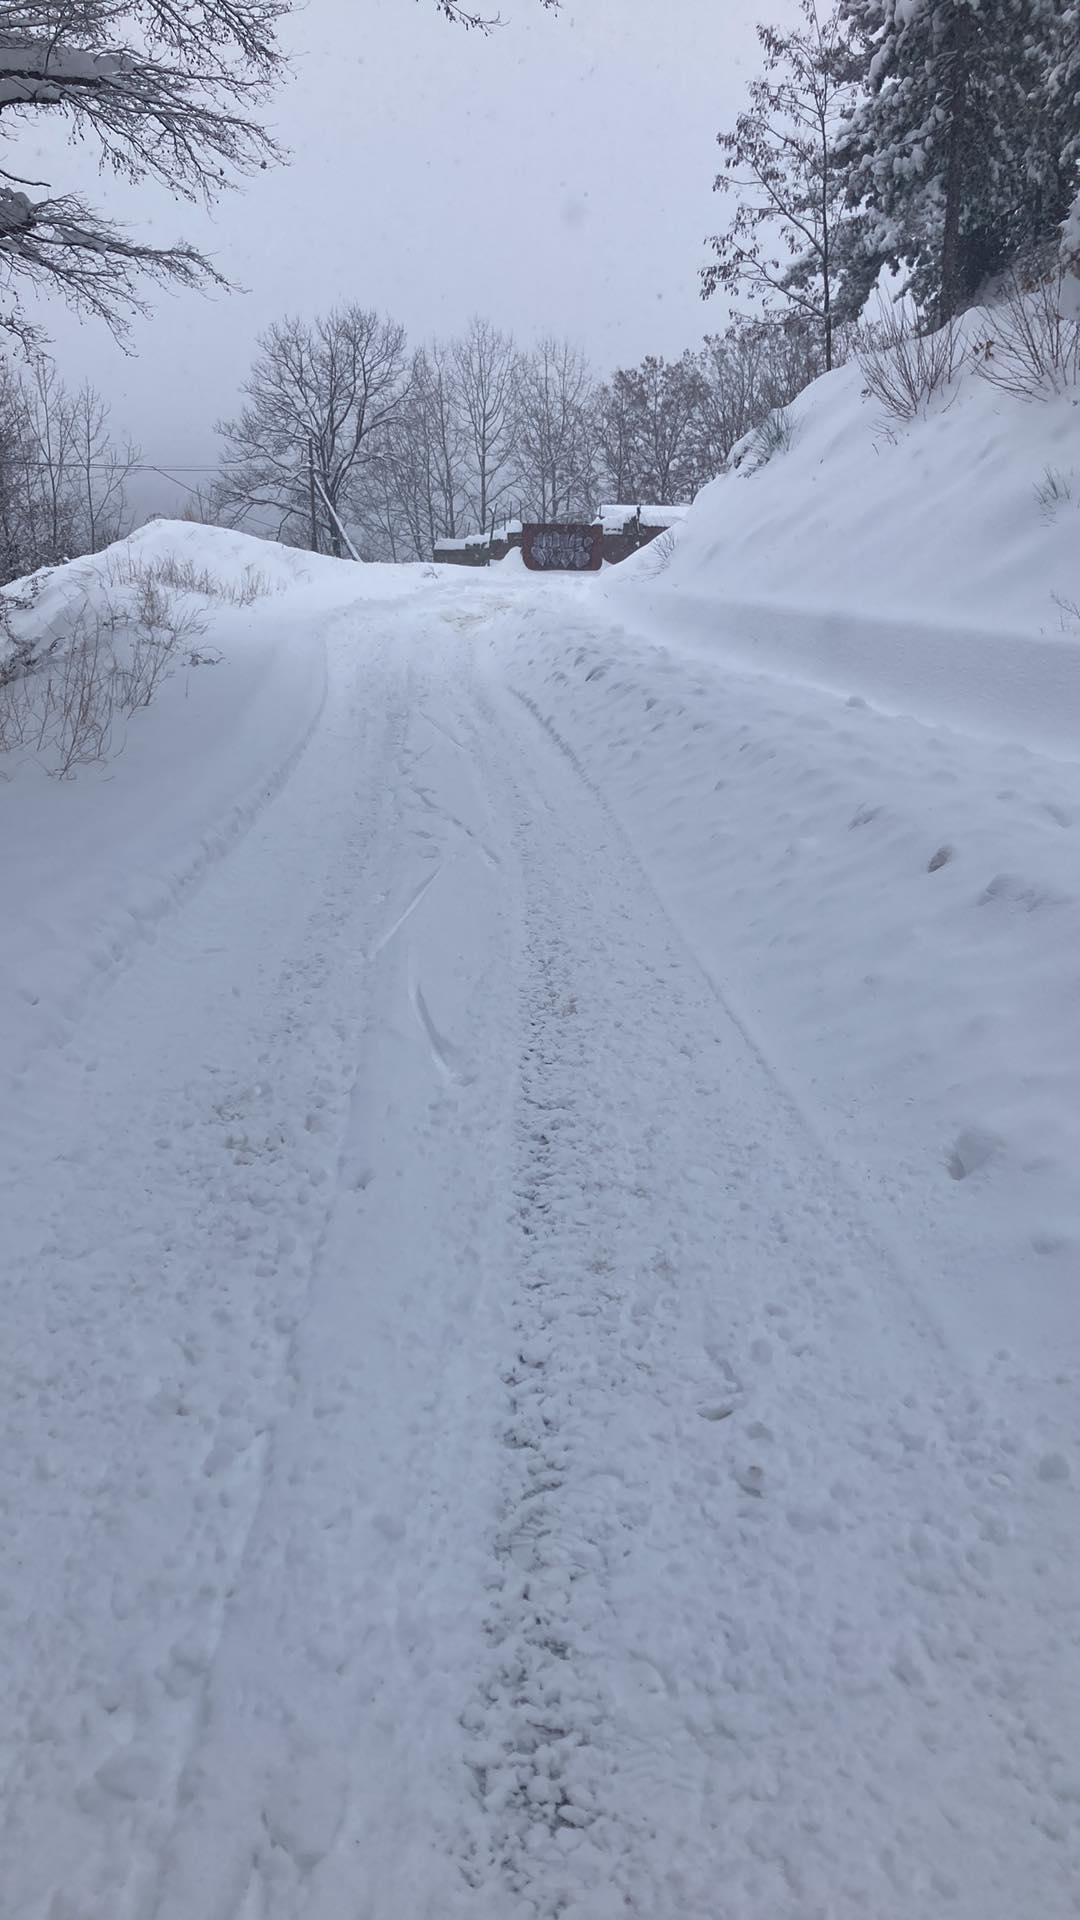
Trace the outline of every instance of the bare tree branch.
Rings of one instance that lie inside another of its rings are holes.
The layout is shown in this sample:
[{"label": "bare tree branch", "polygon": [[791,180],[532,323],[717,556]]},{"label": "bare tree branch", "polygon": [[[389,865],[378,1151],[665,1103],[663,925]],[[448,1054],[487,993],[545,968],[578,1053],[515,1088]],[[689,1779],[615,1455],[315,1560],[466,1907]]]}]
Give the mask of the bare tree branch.
[{"label": "bare tree branch", "polygon": [[[105,165],[132,184],[154,177],[180,198],[210,202],[238,177],[282,157],[274,140],[253,116],[285,64],[275,36],[289,0],[95,0],[0,0],[0,138],[15,139],[24,130],[27,116],[43,110],[67,120],[74,138],[94,140]],[[73,194],[56,193],[34,201],[16,173],[5,168],[0,193],[0,265],[13,289],[20,279],[58,291],[121,333],[131,314],[144,310],[139,288],[146,280],[187,286],[225,283],[206,257],[187,244],[157,247],[138,240]],[[16,308],[5,326],[20,335],[26,327]]]}]

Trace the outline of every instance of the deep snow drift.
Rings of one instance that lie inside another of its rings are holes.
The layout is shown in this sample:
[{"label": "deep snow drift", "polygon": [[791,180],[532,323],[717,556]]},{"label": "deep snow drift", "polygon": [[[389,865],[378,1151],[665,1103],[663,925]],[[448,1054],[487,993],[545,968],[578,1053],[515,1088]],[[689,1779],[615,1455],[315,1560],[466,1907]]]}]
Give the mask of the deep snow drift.
[{"label": "deep snow drift", "polygon": [[26,611],[24,582],[6,590],[15,605],[7,649],[20,640],[42,653],[69,648],[79,613],[109,617],[131,601],[131,571],[170,561],[208,577],[224,592],[242,592],[254,579],[260,595],[244,608],[198,593],[172,593],[172,600],[196,622],[191,645],[206,661],[192,666],[182,651],[148,708],[115,727],[103,764],[82,769],[75,784],[48,778],[31,737],[19,751],[1,757],[5,911],[0,928],[0,1054],[10,1065],[41,1039],[57,1038],[91,986],[241,832],[292,766],[322,708],[326,683],[322,627],[337,609],[354,607],[358,596],[389,600],[416,589],[421,569],[372,567],[364,570],[219,529],[159,520],[105,553],[53,569]]},{"label": "deep snow drift", "polygon": [[[792,444],[755,469],[754,457],[704,490],[680,530],[671,564],[657,577],[655,551],[648,548],[611,575],[607,588],[622,617],[668,641],[721,649],[724,657],[846,693],[857,691],[892,710],[1076,756],[1080,739],[1080,389],[1074,384],[1025,400],[989,384],[958,348],[958,376],[910,423],[889,418],[855,362],[813,384],[786,410]],[[977,309],[962,324],[969,357],[993,331],[993,314]]]},{"label": "deep snow drift", "polygon": [[[965,647],[938,636],[942,677],[927,689],[892,653],[874,600],[847,603],[871,639],[842,675],[816,615],[770,610],[771,654],[726,600],[705,551],[728,481],[690,515],[668,572],[562,581],[314,562],[203,529],[151,528],[138,540],[231,579],[261,568],[273,589],[245,608],[205,604],[216,665],[177,669],[127,729],[124,751],[67,782],[50,781],[28,754],[1,786],[0,1910],[13,1920],[1065,1920],[1080,1884],[1079,767],[1040,654],[1023,671],[1016,724],[992,674],[958,725]],[[1037,629],[996,633],[1014,664]]]}]

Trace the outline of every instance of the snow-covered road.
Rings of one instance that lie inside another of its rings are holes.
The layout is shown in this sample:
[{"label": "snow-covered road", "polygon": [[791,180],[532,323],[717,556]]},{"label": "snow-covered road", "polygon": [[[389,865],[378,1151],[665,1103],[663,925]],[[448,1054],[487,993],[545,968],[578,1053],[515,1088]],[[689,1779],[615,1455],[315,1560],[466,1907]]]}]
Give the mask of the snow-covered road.
[{"label": "snow-covered road", "polygon": [[533,589],[459,583],[328,622],[329,694],[305,747],[200,874],[33,1049],[2,1108],[8,1340],[0,1421],[0,1911],[6,1920],[699,1920],[1059,1920],[1080,1910],[1076,1498],[1065,1451],[1031,1440],[1015,1375],[967,1367],[911,1278],[893,1222],[787,1091],[765,1040],[749,1037],[710,959],[674,921],[593,771],[553,726],[499,642]]}]

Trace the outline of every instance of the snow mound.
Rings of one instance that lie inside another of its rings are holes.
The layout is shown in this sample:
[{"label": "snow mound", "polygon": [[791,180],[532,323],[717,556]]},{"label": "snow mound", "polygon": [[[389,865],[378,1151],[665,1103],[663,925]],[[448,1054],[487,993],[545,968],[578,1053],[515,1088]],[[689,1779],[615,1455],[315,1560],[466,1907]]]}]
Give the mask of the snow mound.
[{"label": "snow mound", "polygon": [[58,756],[42,755],[35,730],[24,727],[10,750],[0,752],[0,839],[5,848],[4,915],[0,930],[0,1050],[14,1067],[41,1044],[60,1039],[84,999],[243,833],[289,776],[321,712],[326,690],[326,634],[360,599],[374,604],[418,591],[429,584],[421,567],[364,566],[295,551],[240,533],[188,523],[156,521],[101,553],[50,569],[5,588],[9,629],[0,645],[0,670],[16,653],[31,665],[12,682],[31,701],[51,672],[62,686],[64,660],[88,641],[108,649],[108,670],[130,674],[139,636],[139,608],[148,582],[182,635],[147,703],[114,712],[100,759],[75,760],[68,779],[56,779]]},{"label": "snow mound", "polygon": [[978,373],[979,346],[996,326],[993,310],[967,315],[959,375],[909,423],[887,417],[856,362],[816,381],[787,409],[791,443],[753,471],[730,471],[702,491],[684,523],[670,565],[658,578],[628,564],[603,584],[622,617],[709,652],[877,702],[887,708],[1070,754],[1080,753],[1080,389],[1073,385],[1029,399],[1003,391]]}]

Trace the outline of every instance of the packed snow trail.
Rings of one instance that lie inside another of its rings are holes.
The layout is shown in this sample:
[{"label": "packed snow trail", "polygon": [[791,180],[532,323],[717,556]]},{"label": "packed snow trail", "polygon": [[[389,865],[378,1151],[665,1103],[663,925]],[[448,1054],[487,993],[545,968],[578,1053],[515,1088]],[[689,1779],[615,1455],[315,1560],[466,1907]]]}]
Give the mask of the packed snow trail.
[{"label": "packed snow trail", "polygon": [[661,905],[602,795],[501,667],[500,625],[517,619],[515,596],[455,582],[396,607],[361,607],[329,634],[331,691],[309,743],[279,791],[24,1073],[5,1121],[5,1222],[12,1308],[3,1440],[4,1765],[0,1911],[14,1920],[683,1920],[1011,1919],[1079,1911],[1075,1494],[1051,1454],[1030,1474],[1012,1401],[966,1376],[874,1216],[806,1124]]}]

